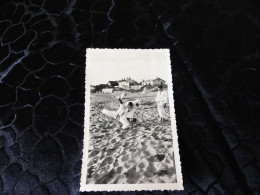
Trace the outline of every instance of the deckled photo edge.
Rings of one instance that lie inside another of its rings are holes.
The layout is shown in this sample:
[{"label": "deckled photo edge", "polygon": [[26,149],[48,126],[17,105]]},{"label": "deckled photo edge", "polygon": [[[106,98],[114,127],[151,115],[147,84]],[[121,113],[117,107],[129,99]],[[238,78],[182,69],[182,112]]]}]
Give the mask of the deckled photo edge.
[{"label": "deckled photo edge", "polygon": [[[84,123],[84,129],[83,152],[82,165],[80,183],[80,190],[81,192],[85,191],[89,192],[94,191],[138,191],[167,190],[171,191],[178,190],[183,190],[183,183],[181,165],[179,151],[179,147],[177,131],[175,110],[174,105],[173,84],[172,79],[171,68],[172,66],[170,56],[170,49],[164,49],[166,48],[158,49],[109,49],[88,48],[86,51],[86,59],[85,82],[85,100]],[[134,50],[138,51],[142,50],[144,51],[148,50],[150,51],[165,50],[165,56],[167,53],[168,79],[168,88],[169,104],[171,116],[171,125],[173,142],[174,152],[174,159],[176,170],[177,183],[154,183],[132,184],[86,184],[87,172],[87,168],[89,144],[89,133],[90,113],[90,84],[89,77],[87,77],[88,71],[88,56],[91,52],[96,50],[104,50],[108,52],[111,50],[125,51],[126,50]]]}]

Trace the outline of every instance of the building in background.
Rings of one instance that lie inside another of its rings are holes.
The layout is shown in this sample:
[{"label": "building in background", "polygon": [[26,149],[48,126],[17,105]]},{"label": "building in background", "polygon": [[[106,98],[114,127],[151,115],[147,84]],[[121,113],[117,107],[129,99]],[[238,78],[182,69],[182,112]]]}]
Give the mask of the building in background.
[{"label": "building in background", "polygon": [[142,85],[144,86],[151,85],[149,86],[154,86],[165,85],[166,82],[162,79],[158,77],[156,79],[144,80],[142,81]]},{"label": "building in background", "polygon": [[110,81],[106,84],[110,87],[117,87],[118,86],[118,82],[116,81]]},{"label": "building in background", "polygon": [[92,85],[90,87],[91,92],[94,93],[113,93],[115,90],[118,91],[120,87],[123,90],[130,90],[128,89],[138,90],[144,87],[145,86],[153,86],[166,85],[166,82],[162,79],[158,77],[156,79],[144,80],[143,81],[139,83],[132,79],[133,78],[127,77],[129,78],[125,78],[118,81],[108,81],[108,83],[107,84],[103,84],[97,85],[96,86]]},{"label": "building in background", "polygon": [[114,89],[112,88],[106,88],[102,89],[102,92],[105,93],[113,93],[114,91]]},{"label": "building in background", "polygon": [[138,85],[138,83],[134,80],[129,77],[125,79],[123,79],[118,81],[118,86],[121,88],[131,88],[131,86]]},{"label": "building in background", "polygon": [[99,84],[101,85],[96,85],[93,91],[94,93],[98,92],[102,92],[103,89],[108,88],[108,85],[106,84]]}]

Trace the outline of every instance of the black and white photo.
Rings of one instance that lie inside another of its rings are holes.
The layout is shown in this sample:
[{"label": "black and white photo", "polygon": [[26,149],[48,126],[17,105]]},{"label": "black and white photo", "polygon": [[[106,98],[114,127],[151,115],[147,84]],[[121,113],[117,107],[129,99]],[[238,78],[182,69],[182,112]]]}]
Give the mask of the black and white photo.
[{"label": "black and white photo", "polygon": [[86,81],[84,143],[81,184],[81,191],[106,191],[151,190],[182,190],[183,188],[175,117],[171,71],[170,53],[168,49],[155,49],[151,50],[133,49],[87,49],[86,60]]}]

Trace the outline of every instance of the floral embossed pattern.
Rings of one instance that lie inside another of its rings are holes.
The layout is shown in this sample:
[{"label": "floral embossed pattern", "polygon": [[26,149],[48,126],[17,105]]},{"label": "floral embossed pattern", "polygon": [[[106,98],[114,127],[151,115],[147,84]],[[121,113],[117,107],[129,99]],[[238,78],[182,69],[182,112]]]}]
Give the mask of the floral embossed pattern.
[{"label": "floral embossed pattern", "polygon": [[0,5],[0,194],[77,194],[79,190],[83,136],[85,48],[89,47],[112,48],[172,48],[173,77],[176,112],[184,186],[185,190],[179,194],[247,194],[260,192],[260,160],[259,131],[260,127],[259,48],[259,21],[257,17],[257,1],[238,2],[193,0],[177,1],[157,1],[135,0],[124,1],[112,0],[107,1],[97,0],[1,0]]}]

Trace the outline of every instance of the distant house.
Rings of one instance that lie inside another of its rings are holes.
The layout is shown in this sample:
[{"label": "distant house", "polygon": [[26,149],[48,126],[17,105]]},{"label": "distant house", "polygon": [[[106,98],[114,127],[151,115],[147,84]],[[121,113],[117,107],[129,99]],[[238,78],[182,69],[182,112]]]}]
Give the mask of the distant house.
[{"label": "distant house", "polygon": [[142,85],[144,86],[148,85],[153,86],[165,85],[165,81],[162,79],[157,77],[156,79],[147,80],[143,80]]},{"label": "distant house", "polygon": [[113,93],[114,91],[114,89],[112,88],[106,88],[102,89],[102,92],[105,93]]},{"label": "distant house", "polygon": [[130,88],[131,86],[138,85],[138,83],[134,80],[129,77],[128,78],[120,80],[119,82],[118,80],[118,86],[121,88]]},{"label": "distant house", "polygon": [[118,86],[118,82],[116,81],[110,81],[106,84],[110,87],[114,87]]},{"label": "distant house", "polygon": [[108,85],[106,84],[102,84],[95,86],[95,87],[94,91],[97,92],[102,92],[103,89],[108,88]]}]

